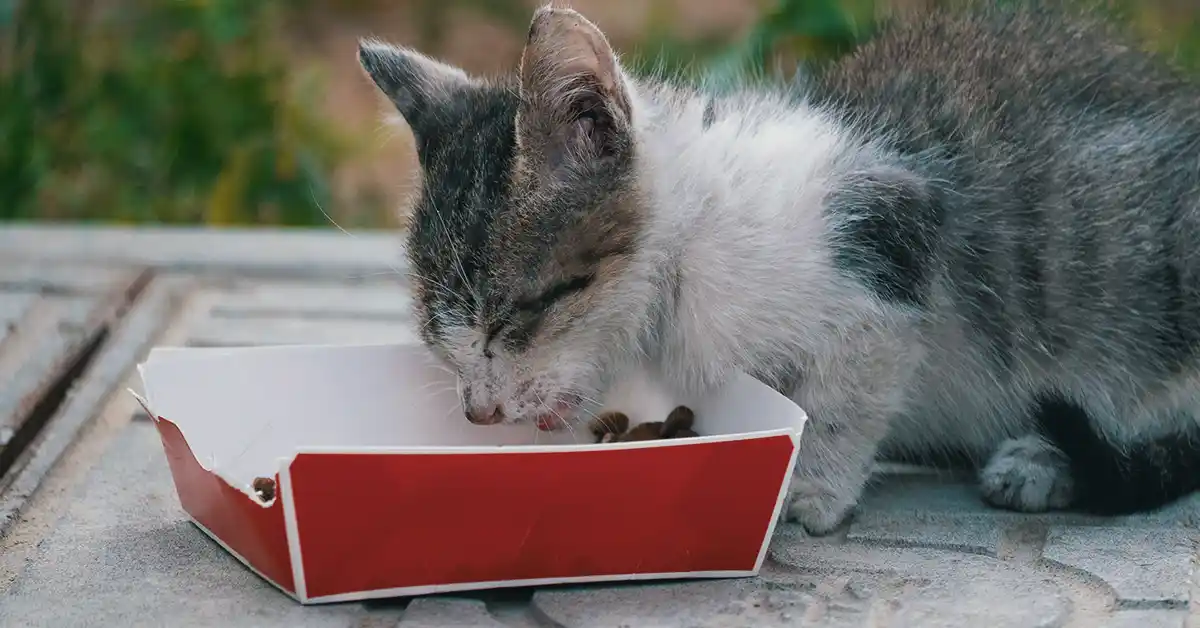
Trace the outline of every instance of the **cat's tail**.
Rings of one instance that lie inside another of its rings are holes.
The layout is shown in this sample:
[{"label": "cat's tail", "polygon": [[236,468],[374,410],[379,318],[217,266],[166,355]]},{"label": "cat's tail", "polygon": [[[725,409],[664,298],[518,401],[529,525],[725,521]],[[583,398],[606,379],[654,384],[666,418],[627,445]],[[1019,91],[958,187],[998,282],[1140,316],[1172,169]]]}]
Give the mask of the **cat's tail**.
[{"label": "cat's tail", "polygon": [[1073,507],[1082,511],[1103,515],[1122,515],[1154,509],[1200,489],[1200,416],[1177,421],[1181,431],[1146,442],[1128,443],[1114,443],[1098,430],[1086,411],[1077,404],[1061,399],[1042,399],[1038,406],[1037,417],[1041,433],[1059,448],[1068,458],[1074,484]]}]

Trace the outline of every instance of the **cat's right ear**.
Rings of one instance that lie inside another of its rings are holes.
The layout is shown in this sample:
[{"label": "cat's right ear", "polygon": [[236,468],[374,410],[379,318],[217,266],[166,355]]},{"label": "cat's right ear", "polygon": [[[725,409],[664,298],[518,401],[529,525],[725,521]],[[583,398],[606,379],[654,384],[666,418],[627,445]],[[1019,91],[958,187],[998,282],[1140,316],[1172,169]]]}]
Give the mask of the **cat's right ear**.
[{"label": "cat's right ear", "polygon": [[413,50],[394,46],[375,39],[364,39],[359,42],[358,58],[362,67],[377,86],[391,101],[419,141],[423,140],[422,132],[432,113],[439,103],[452,97],[456,93],[472,84],[472,79],[460,69],[435,60]]},{"label": "cat's right ear", "polygon": [[520,67],[521,108],[517,120],[519,142],[524,152],[533,156],[545,170],[551,173],[580,164],[600,164],[625,158],[631,145],[630,129],[632,113],[629,86],[615,54],[606,38],[597,26],[559,0],[538,9],[532,19]]}]

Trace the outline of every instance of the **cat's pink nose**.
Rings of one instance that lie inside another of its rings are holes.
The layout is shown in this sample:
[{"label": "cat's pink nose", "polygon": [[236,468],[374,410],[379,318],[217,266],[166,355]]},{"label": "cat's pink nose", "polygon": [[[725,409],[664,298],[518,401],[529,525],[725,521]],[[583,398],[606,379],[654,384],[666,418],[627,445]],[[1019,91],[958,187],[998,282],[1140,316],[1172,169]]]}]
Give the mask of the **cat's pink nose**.
[{"label": "cat's pink nose", "polygon": [[477,408],[467,409],[465,413],[467,420],[473,424],[480,425],[490,425],[498,423],[502,421],[504,417],[503,412],[498,405],[492,405],[482,408]]}]

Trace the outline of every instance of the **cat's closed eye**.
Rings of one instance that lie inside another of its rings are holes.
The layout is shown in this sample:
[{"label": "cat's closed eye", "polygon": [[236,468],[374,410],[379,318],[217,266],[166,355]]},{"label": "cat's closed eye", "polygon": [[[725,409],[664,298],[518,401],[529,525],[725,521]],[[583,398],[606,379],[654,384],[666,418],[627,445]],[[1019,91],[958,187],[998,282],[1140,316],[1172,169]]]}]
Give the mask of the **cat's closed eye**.
[{"label": "cat's closed eye", "polygon": [[538,313],[542,312],[558,301],[567,296],[584,290],[594,281],[594,275],[588,274],[573,277],[554,284],[535,297],[514,300],[514,309],[520,312],[533,313]]},{"label": "cat's closed eye", "polygon": [[549,308],[559,301],[568,296],[585,290],[594,281],[594,275],[589,274],[572,277],[554,284],[533,297],[514,299],[508,313],[492,324],[488,331],[484,352],[487,357],[491,357],[490,345],[492,341],[509,329],[508,340],[515,345],[520,346],[527,345],[532,339]]}]

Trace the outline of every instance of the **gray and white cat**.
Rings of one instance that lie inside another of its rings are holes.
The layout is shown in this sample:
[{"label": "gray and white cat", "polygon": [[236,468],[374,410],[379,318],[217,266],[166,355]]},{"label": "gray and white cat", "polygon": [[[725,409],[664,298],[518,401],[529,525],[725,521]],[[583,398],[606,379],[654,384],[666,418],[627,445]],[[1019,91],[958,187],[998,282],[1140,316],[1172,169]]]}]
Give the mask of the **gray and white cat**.
[{"label": "gray and white cat", "polygon": [[600,30],[577,12],[556,4],[536,10],[516,75],[487,81],[406,49],[364,40],[359,61],[414,131],[423,180],[407,242],[423,340],[457,369],[469,421],[540,421],[577,411],[632,368],[654,368],[683,390],[702,391],[741,369],[777,386],[810,413],[786,515],[816,535],[831,531],[853,511],[876,457],[956,457],[979,464],[983,497],[994,505],[1024,511],[1070,508],[1116,513],[1155,507],[1198,488],[1200,477],[1200,87],[1096,19],[1048,8],[979,8],[896,21],[856,53],[792,85],[751,85],[731,91],[636,77],[624,69]]}]

